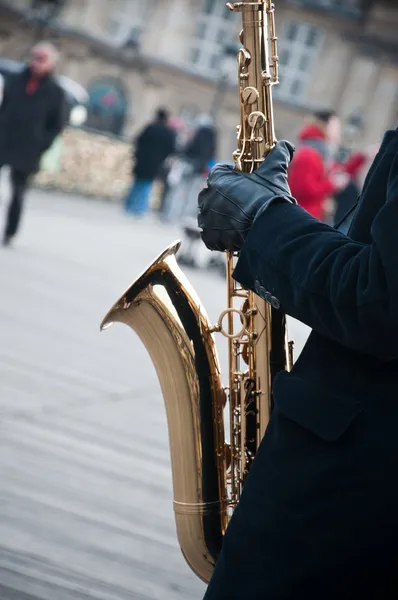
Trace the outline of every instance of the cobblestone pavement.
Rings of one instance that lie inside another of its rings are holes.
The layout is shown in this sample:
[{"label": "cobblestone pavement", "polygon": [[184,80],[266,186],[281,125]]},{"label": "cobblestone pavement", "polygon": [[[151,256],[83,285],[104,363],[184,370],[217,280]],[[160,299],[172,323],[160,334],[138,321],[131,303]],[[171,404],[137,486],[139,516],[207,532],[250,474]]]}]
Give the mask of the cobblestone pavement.
[{"label": "cobblestone pavement", "polygon": [[[175,538],[168,442],[164,407],[152,364],[139,340],[130,330],[119,325],[100,335],[99,324],[106,311],[147,264],[179,234],[178,230],[158,224],[152,217],[139,222],[125,217],[116,205],[34,191],[30,195],[22,230],[14,248],[0,251],[0,482],[0,596],[2,600],[130,600],[200,600],[204,587],[185,564]],[[221,277],[193,271],[189,275],[214,320],[224,306],[225,286]],[[306,331],[293,323],[294,333],[301,344]]]}]

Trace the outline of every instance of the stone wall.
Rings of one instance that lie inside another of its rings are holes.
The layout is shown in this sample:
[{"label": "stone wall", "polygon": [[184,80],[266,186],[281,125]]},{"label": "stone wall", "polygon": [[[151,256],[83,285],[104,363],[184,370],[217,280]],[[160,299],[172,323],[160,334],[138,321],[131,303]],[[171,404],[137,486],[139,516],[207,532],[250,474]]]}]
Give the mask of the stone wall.
[{"label": "stone wall", "polygon": [[42,169],[35,179],[35,184],[40,187],[57,189],[66,192],[107,199],[118,200],[125,194],[131,182],[132,163],[131,152],[131,144],[126,141],[104,135],[96,132],[70,128],[63,133],[59,144],[54,145],[42,162]]}]

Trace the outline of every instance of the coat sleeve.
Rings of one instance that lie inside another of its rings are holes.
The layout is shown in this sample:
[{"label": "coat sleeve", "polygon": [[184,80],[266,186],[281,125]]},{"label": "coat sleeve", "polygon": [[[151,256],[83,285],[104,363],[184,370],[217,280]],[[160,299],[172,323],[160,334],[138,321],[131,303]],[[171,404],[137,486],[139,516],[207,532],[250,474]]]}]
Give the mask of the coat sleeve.
[{"label": "coat sleeve", "polygon": [[396,230],[398,221],[398,174],[394,190],[372,225],[372,244],[366,245],[351,240],[343,234],[313,218],[298,206],[286,203],[273,203],[256,219],[243,248],[233,276],[243,285],[267,299],[272,298],[283,312],[301,321],[320,334],[352,350],[370,355],[386,361],[398,358],[398,238]]},{"label": "coat sleeve", "polygon": [[177,134],[174,132],[172,132],[170,143],[170,150],[168,154],[169,155],[175,154],[177,151]]},{"label": "coat sleeve", "polygon": [[163,161],[165,160],[171,155],[175,152],[176,144],[176,136],[173,131],[169,130],[164,131],[164,136],[162,142],[163,148],[162,157],[161,157]]},{"label": "coat sleeve", "polygon": [[47,116],[46,123],[46,127],[44,135],[42,151],[48,150],[58,135],[62,132],[66,125],[67,115],[67,106],[65,94],[61,88],[57,88],[57,93],[55,96],[53,104]]},{"label": "coat sleeve", "polygon": [[143,129],[136,137],[133,141],[133,145],[136,149],[150,137],[151,127],[151,125],[149,125],[143,128]]}]

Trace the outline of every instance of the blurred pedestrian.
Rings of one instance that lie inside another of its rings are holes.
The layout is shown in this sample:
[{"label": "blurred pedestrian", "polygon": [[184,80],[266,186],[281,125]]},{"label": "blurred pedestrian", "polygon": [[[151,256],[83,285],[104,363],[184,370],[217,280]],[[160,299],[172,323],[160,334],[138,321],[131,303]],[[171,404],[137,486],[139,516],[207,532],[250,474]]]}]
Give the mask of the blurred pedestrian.
[{"label": "blurred pedestrian", "polygon": [[167,220],[172,219],[180,221],[186,218],[197,218],[197,196],[217,155],[217,131],[212,117],[204,114],[199,116],[196,121],[196,125],[191,138],[181,151],[179,159],[174,166],[170,176],[174,181],[174,189],[167,200],[167,206],[165,210],[165,216]]},{"label": "blurred pedestrian", "polygon": [[313,216],[321,220],[324,218],[324,208],[326,200],[340,190],[346,187],[349,181],[349,176],[343,169],[337,172],[332,171],[335,154],[340,143],[341,133],[341,121],[333,111],[321,111],[314,114],[312,122],[304,126],[299,135],[296,155],[289,168],[289,184],[293,195],[297,200],[299,205],[305,209]]},{"label": "blurred pedestrian", "polygon": [[158,177],[165,160],[175,152],[176,144],[176,132],[168,125],[169,115],[167,110],[160,108],[157,111],[155,120],[145,127],[135,141],[135,161],[134,172],[135,180],[127,197],[125,203],[125,210],[130,213],[140,216],[144,215],[147,211],[151,192],[154,180]]},{"label": "blurred pedestrian", "polygon": [[197,126],[193,136],[185,148],[184,155],[191,164],[195,175],[207,176],[209,170],[209,166],[215,159],[217,151],[217,134],[214,122],[211,116],[207,115],[201,115],[197,121]]},{"label": "blurred pedestrian", "polygon": [[30,177],[39,170],[40,161],[44,152],[49,149],[55,139],[61,132],[66,124],[67,112],[65,94],[53,76],[58,59],[58,52],[51,43],[40,42],[32,48],[29,62],[22,72],[7,74],[4,79],[3,99],[0,108],[0,169],[4,166],[10,166],[11,172],[12,196],[7,213],[5,229],[3,235],[3,245],[9,245],[19,228],[26,192]]},{"label": "blurred pedestrian", "polygon": [[[166,201],[167,197],[171,190],[172,186],[172,179],[170,176],[174,163],[176,159],[175,156],[169,156],[161,166],[158,178],[162,186],[161,191],[158,210],[162,218],[165,214],[167,205]],[[174,117],[169,120],[169,127],[175,131],[176,138],[175,151],[177,154],[181,144],[180,140],[185,125],[183,119],[179,117]]]}]

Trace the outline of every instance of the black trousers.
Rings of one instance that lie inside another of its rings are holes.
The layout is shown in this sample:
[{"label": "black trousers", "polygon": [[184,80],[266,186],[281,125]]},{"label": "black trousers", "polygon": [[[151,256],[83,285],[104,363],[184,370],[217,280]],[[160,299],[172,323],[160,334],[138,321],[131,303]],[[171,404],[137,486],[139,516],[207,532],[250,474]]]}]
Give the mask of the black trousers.
[{"label": "black trousers", "polygon": [[20,224],[26,191],[30,174],[22,172],[11,167],[11,178],[12,194],[10,203],[8,208],[3,239],[8,240],[15,236],[18,230]]}]

